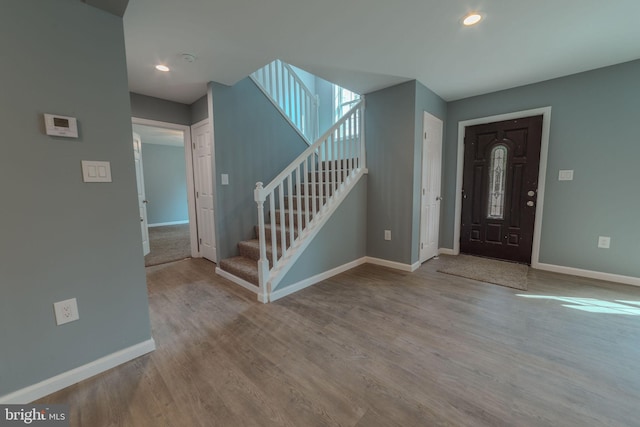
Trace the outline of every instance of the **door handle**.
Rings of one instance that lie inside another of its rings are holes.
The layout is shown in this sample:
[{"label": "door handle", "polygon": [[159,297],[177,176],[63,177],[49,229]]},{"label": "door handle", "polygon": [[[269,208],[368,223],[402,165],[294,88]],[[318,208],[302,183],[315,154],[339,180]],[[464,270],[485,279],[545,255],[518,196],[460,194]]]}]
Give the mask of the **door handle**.
[{"label": "door handle", "polygon": [[149,203],[149,201],[147,200],[143,200],[144,205],[145,204]]},{"label": "door handle", "polygon": [[141,216],[140,221],[140,222],[144,222],[144,220]]},{"label": "door handle", "polygon": [[443,199],[443,197],[439,196],[437,196],[436,199],[436,201],[442,201]]}]

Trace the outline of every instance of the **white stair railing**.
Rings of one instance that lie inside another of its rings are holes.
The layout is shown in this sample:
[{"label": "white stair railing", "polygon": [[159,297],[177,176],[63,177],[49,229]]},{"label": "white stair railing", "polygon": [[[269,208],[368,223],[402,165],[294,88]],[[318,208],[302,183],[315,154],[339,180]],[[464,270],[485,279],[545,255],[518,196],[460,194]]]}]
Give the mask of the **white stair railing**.
[{"label": "white stair railing", "polygon": [[251,78],[257,85],[271,100],[283,115],[309,144],[317,138],[318,128],[318,103],[316,95],[309,90],[290,65],[280,60],[276,60],[251,74]]},{"label": "white stair railing", "polygon": [[[264,187],[262,182],[257,182],[254,196],[258,210],[260,257],[258,262],[259,292],[266,302],[274,286],[273,279],[285,263],[291,259],[292,255],[302,242],[330,211],[335,200],[357,182],[356,177],[366,170],[364,136],[364,99],[362,99],[321,137],[309,147],[274,179]],[[265,223],[269,221],[271,237],[269,244],[271,260],[268,255]]]}]

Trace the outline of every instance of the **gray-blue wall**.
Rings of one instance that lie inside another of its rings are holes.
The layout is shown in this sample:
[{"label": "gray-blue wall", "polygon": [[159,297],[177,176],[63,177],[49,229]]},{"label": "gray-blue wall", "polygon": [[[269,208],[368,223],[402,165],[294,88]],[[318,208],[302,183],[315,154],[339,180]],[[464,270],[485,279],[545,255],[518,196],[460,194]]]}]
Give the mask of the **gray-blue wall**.
[{"label": "gray-blue wall", "polygon": [[[0,18],[0,51],[3,57],[0,78],[3,83],[0,99],[0,124],[4,130],[0,149],[0,237],[0,396],[44,380],[151,338],[137,202],[131,135],[132,131],[122,22],[121,18],[74,0],[5,0]],[[77,117],[80,137],[75,139],[48,136],[44,133],[43,112]],[[81,160],[111,161],[112,183],[82,183]],[[52,303],[77,297],[80,320],[56,327]]]},{"label": "gray-blue wall", "polygon": [[[196,122],[192,122],[192,111],[189,105],[135,93],[130,93],[130,98],[132,117],[184,125],[190,125]],[[196,108],[198,112],[201,109]]]},{"label": "gray-blue wall", "polygon": [[143,143],[142,154],[146,198],[150,201],[147,205],[148,224],[154,224],[181,221],[188,221],[188,210],[187,191],[186,170],[184,148],[150,143]]},{"label": "gray-blue wall", "polygon": [[208,98],[206,94],[189,106],[190,112],[190,123],[195,124],[199,122],[208,118]]},{"label": "gray-blue wall", "polygon": [[277,288],[279,290],[313,276],[330,270],[366,256],[367,226],[367,216],[366,212],[367,200],[367,179],[366,174],[356,185],[320,231],[291,269],[285,275]]},{"label": "gray-blue wall", "polygon": [[208,102],[206,94],[190,105],[139,94],[135,93],[130,93],[130,98],[132,113],[133,117],[170,123],[185,125],[192,125],[208,118]]},{"label": "gray-blue wall", "polygon": [[[257,210],[253,192],[257,181],[261,181],[266,185],[274,178],[308,146],[254,83],[249,78],[245,78],[232,87],[213,82],[209,84],[212,95],[214,124],[216,203],[215,213],[217,249],[218,258],[222,259],[237,255],[237,242],[255,238],[254,227],[257,223]],[[229,185],[220,185],[220,174],[229,174]]]},{"label": "gray-blue wall", "polygon": [[[365,126],[367,166],[369,170],[367,206],[368,223],[367,255],[373,257],[407,264],[411,264],[411,254],[413,206],[413,178],[415,126],[415,85],[412,81],[367,94],[366,93]],[[391,230],[392,240],[384,241],[384,230]]]},{"label": "gray-blue wall", "polygon": [[[544,263],[637,277],[640,276],[640,229],[637,225],[640,208],[639,188],[640,170],[636,165],[640,157],[640,83],[640,60],[575,75],[449,103],[444,152],[444,199],[441,220],[441,247],[453,248],[454,212],[458,127],[458,121],[548,106],[552,106],[549,148],[540,254],[540,262]],[[559,169],[574,169],[574,181],[558,181]],[[611,249],[597,249],[598,235],[611,236]]]},{"label": "gray-blue wall", "polygon": [[[423,110],[441,118],[446,116],[446,103],[423,85],[414,80],[374,92],[366,95],[365,125],[367,165],[369,170],[367,205],[368,225],[367,256],[408,264],[418,262],[419,250],[421,165],[422,157],[422,124]],[[392,240],[384,241],[384,230],[391,230]]]}]

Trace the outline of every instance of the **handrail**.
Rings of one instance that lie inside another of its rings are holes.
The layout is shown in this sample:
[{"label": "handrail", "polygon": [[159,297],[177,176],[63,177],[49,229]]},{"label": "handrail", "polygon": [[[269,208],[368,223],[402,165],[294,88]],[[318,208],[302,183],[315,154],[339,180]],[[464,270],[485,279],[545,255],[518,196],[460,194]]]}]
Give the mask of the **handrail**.
[{"label": "handrail", "polygon": [[311,92],[290,65],[280,60],[276,60],[251,74],[251,78],[268,97],[281,113],[309,144],[316,139],[318,131],[318,103],[316,95]]},{"label": "handrail", "polygon": [[[260,248],[260,258],[258,262],[259,288],[264,300],[268,297],[271,277],[282,261],[316,224],[316,219],[321,217],[336,197],[353,184],[353,177],[366,168],[364,144],[364,97],[357,104],[292,162],[266,186],[258,182],[254,191],[254,198],[257,204]],[[266,225],[267,215],[269,219],[270,233],[270,258],[268,255]]]}]

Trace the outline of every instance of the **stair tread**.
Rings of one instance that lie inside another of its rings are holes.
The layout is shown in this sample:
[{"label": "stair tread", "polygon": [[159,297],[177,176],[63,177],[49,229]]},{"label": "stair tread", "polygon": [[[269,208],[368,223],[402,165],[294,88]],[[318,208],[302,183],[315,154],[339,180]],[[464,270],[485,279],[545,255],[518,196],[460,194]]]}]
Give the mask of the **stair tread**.
[{"label": "stair tread", "polygon": [[[275,232],[279,240],[283,228],[287,235],[287,239],[290,232],[290,227],[282,227],[281,224],[276,223]],[[265,236],[268,242],[272,234],[272,225],[268,222],[265,226]],[[259,225],[254,226],[256,236],[259,236]],[[294,231],[294,237],[297,237],[298,233],[297,226]]]},{"label": "stair tread", "polygon": [[[307,210],[303,209],[299,211],[298,210],[294,210],[292,211],[294,215],[297,215],[298,211],[299,212],[304,216],[306,211]],[[284,211],[284,213],[288,215],[290,210],[285,208]],[[283,209],[275,209],[275,212],[279,214],[282,210]],[[311,214],[310,215],[311,217]]]},{"label": "stair tread", "polygon": [[[259,239],[253,239],[249,240],[242,241],[237,245],[241,245],[246,247],[257,248],[259,251],[260,243]],[[272,250],[272,246],[270,243],[266,245],[267,253],[271,254]],[[280,241],[277,241],[277,249],[280,250],[281,246]]]}]

